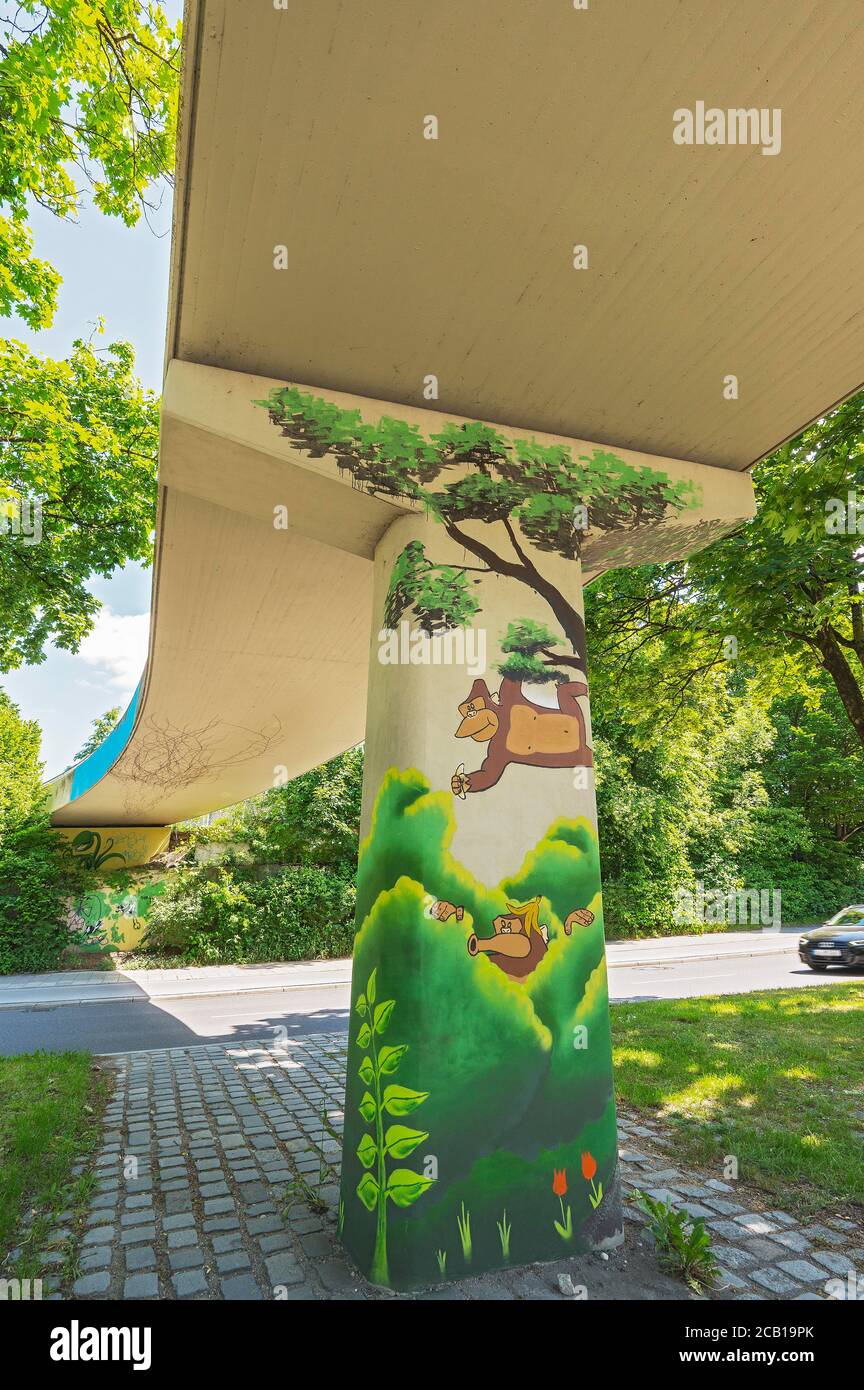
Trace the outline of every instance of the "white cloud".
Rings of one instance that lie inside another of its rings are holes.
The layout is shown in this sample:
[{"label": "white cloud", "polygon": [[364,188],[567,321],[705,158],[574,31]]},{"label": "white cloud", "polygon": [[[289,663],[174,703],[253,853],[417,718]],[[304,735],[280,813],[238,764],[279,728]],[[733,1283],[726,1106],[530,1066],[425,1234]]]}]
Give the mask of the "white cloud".
[{"label": "white cloud", "polygon": [[98,668],[108,690],[120,697],[128,699],[132,694],[140,678],[146,661],[150,621],[149,613],[119,615],[106,606],[99,613],[93,631],[83,640],[77,656],[91,667]]}]

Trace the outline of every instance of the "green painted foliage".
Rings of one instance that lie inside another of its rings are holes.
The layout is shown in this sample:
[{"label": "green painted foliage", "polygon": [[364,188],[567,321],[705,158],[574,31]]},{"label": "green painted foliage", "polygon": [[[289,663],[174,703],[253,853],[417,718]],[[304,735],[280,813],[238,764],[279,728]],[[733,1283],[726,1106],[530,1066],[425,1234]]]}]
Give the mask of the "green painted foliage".
[{"label": "green painted foliage", "polygon": [[[507,1211],[507,1242],[514,1260],[537,1258],[549,1207],[553,1162],[576,1171],[581,1145],[597,1155],[607,1187],[615,1165],[611,1070],[596,840],[589,821],[556,822],[514,875],[495,889],[477,883],[449,852],[454,823],[451,797],[431,791],[421,773],[390,771],[381,786],[369,837],[363,845],[358,880],[358,932],[355,944],[354,980],[387,979],[387,994],[397,1001],[399,1032],[392,1055],[400,1087],[388,1093],[393,1116],[422,1102],[422,1125],[445,1180],[435,1184],[415,1210],[389,1214],[389,1264],[397,1282],[427,1261],[430,1275],[442,1263],[448,1277],[459,1277],[465,1267],[458,1231],[463,1215],[470,1222],[472,1263],[481,1269],[501,1259],[501,1211]],[[358,1259],[368,1266],[374,1238],[374,1217],[362,1207],[374,1189],[365,1179],[375,1161],[374,1148],[362,1138],[375,1114],[368,988],[355,999],[350,1041],[360,1063],[348,1075],[344,1192],[361,1190],[359,1203],[346,1213],[345,1238]],[[486,956],[468,954],[468,934],[490,935],[492,919],[513,898],[521,899],[540,894],[542,919],[550,927],[550,950],[526,982],[512,981]],[[598,914],[591,926],[563,935],[562,920],[573,908],[590,906]],[[432,919],[427,908],[434,897],[464,905],[463,921]],[[577,1228],[592,1216],[588,1192],[572,1204]]]},{"label": "green painted foliage", "polygon": [[[575,459],[567,445],[546,446],[532,437],[511,439],[493,427],[480,422],[448,423],[426,437],[418,427],[385,416],[373,424],[364,423],[358,410],[344,409],[296,386],[276,388],[269,400],[260,402],[287,436],[312,457],[330,456],[363,487],[382,496],[405,496],[421,503],[454,534],[461,522],[517,520],[522,531],[538,548],[573,558],[579,554],[582,531],[574,525],[574,507],[585,505],[590,525],[601,530],[627,530],[661,520],[666,514],[698,505],[698,491],[690,482],[673,483],[668,476],[649,467],[637,468],[601,447]],[[456,478],[448,469],[468,469]]]}]

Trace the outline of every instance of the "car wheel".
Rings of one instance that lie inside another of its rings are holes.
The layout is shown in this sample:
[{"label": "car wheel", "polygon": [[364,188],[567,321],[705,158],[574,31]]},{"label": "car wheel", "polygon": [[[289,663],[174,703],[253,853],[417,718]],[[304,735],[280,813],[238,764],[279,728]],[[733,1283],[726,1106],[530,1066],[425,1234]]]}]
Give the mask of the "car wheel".
[{"label": "car wheel", "polygon": [[816,972],[823,972],[827,971],[829,967],[826,963],[820,963],[808,962],[810,969]]}]

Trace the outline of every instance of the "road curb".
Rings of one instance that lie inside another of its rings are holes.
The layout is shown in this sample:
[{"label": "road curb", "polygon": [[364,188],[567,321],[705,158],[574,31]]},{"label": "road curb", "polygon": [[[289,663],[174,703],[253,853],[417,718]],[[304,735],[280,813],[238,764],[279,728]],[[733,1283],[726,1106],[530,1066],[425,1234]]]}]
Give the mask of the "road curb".
[{"label": "road curb", "polygon": [[793,946],[781,946],[758,949],[744,947],[723,951],[708,953],[691,953],[676,955],[636,956],[621,958],[612,956],[607,952],[607,964],[617,966],[635,966],[680,963],[698,961],[706,961],[785,954],[797,954],[797,943]]},{"label": "road curb", "polygon": [[207,988],[184,992],[157,994],[150,995],[140,992],[132,994],[113,994],[109,996],[53,1000],[49,999],[23,1000],[10,1002],[0,1001],[0,1011],[36,1011],[67,1007],[83,1007],[119,1003],[157,1004],[180,999],[222,997],[251,994],[292,992],[346,985],[350,985],[350,976],[343,978],[304,983],[253,985],[228,988]]}]

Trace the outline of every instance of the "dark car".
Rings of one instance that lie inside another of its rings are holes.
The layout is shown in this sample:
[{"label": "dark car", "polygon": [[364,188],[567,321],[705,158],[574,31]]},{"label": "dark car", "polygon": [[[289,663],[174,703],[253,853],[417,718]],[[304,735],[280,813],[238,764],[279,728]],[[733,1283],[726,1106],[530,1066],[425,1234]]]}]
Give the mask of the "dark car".
[{"label": "dark car", "polygon": [[816,928],[802,936],[799,941],[799,958],[815,971],[825,971],[832,965],[864,967],[864,905],[853,905],[843,909],[822,926]]}]

